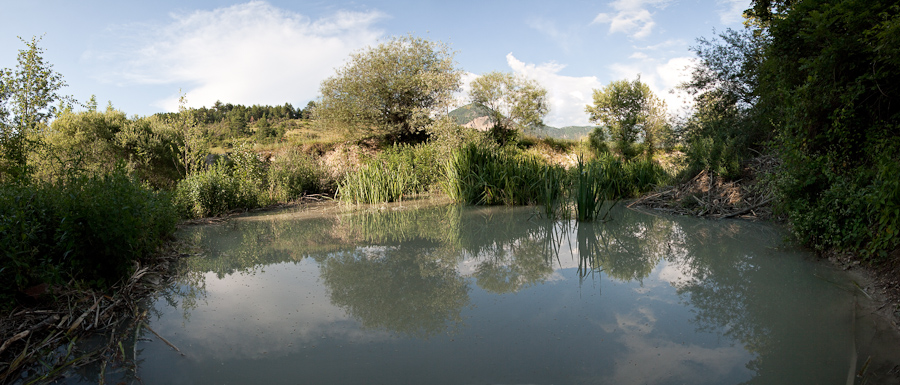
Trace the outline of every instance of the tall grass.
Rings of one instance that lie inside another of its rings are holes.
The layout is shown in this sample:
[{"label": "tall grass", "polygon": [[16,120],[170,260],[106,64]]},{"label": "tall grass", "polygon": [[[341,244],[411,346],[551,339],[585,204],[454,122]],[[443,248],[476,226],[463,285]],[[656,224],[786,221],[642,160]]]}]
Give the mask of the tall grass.
[{"label": "tall grass", "polygon": [[439,173],[434,148],[427,145],[410,146],[406,145],[397,145],[387,149],[355,171],[347,174],[339,184],[337,195],[342,200],[355,203],[372,203],[391,202],[401,200],[403,196],[422,193],[429,189],[436,183]]},{"label": "tall grass", "polygon": [[560,166],[552,165],[536,157],[524,155],[508,148],[497,150],[468,144],[454,152],[445,166],[443,187],[446,194],[455,201],[482,205],[521,205],[534,204],[542,206],[547,217],[568,216],[570,207],[578,220],[589,221],[602,218],[616,200],[633,197],[650,190],[664,181],[667,175],[662,167],[651,160],[640,159],[624,162],[610,153],[601,153],[589,161],[580,158],[576,166],[568,172]]},{"label": "tall grass", "polygon": [[623,169],[619,161],[611,157],[601,157],[585,163],[583,158],[579,158],[573,180],[573,199],[577,221],[591,221],[605,218],[613,204],[608,204],[604,213],[603,208],[607,201],[618,199],[623,183],[621,176]]},{"label": "tall grass", "polygon": [[556,202],[560,196],[562,183],[565,179],[562,167],[550,165],[534,156],[528,156],[509,149],[493,150],[469,144],[454,152],[445,167],[445,180],[443,187],[446,194],[455,201],[483,205],[511,205],[548,204]]}]

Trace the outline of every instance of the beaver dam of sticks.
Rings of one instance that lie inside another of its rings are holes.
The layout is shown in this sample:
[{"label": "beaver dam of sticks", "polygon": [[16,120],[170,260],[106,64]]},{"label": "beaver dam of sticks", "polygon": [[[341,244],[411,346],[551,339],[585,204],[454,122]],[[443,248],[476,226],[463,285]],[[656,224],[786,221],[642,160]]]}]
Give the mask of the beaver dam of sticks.
[{"label": "beaver dam of sticks", "polygon": [[726,181],[714,173],[704,170],[685,183],[665,187],[631,202],[627,207],[642,207],[679,215],[687,215],[720,219],[729,218],[757,219],[761,220],[772,218],[771,204],[775,195],[761,179],[765,175],[771,174],[778,166],[778,160],[770,156],[761,156],[751,160],[744,168],[742,178],[734,181]]}]

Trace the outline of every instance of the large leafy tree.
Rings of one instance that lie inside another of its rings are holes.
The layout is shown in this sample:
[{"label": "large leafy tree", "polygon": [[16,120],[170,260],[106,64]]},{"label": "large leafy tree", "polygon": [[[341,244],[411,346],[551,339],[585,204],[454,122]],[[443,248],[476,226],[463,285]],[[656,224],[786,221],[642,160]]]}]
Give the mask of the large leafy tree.
[{"label": "large leafy tree", "polygon": [[758,0],[753,3],[756,14],[771,15],[760,31],[772,37],[760,70],[759,98],[773,106],[772,123],[777,132],[777,144],[784,161],[783,171],[778,184],[783,206],[791,218],[793,227],[802,240],[821,248],[865,247],[872,252],[886,252],[900,244],[900,181],[897,177],[900,167],[896,154],[900,147],[900,48],[900,4],[886,0],[843,0],[765,1]]},{"label": "large leafy tree", "polygon": [[665,110],[665,103],[653,94],[648,85],[643,83],[638,76],[634,81],[623,80],[613,81],[602,89],[595,89],[593,95],[593,105],[587,105],[586,110],[592,122],[601,123],[606,127],[618,148],[626,158],[634,157],[633,145],[638,139],[642,139],[647,155],[652,155],[658,145],[660,139],[668,128]]},{"label": "large leafy tree", "polygon": [[727,30],[714,39],[698,38],[698,45],[692,48],[699,58],[690,80],[680,86],[693,95],[695,103],[693,113],[683,125],[681,135],[687,146],[687,159],[692,172],[707,169],[727,178],[739,177],[741,160],[750,154],[751,148],[760,146],[773,135],[766,113],[766,103],[760,103],[758,91],[760,65],[768,39],[765,33],[755,33],[748,28],[741,30]]},{"label": "large leafy tree", "polygon": [[540,127],[543,123],[543,118],[549,111],[549,104],[547,100],[547,90],[535,81],[511,73],[491,72],[478,77],[472,81],[469,96],[471,102],[486,107],[491,114],[490,118],[495,130],[507,132],[516,131],[523,131]]},{"label": "large leafy tree", "polygon": [[322,82],[320,87],[321,97],[315,105],[314,117],[333,128],[341,129],[350,136],[384,136],[396,141],[403,141],[413,137],[422,136],[434,117],[446,109],[452,101],[452,94],[459,89],[461,74],[447,45],[411,36],[396,38],[352,55],[348,64],[337,70],[336,74]]},{"label": "large leafy tree", "polygon": [[41,38],[33,37],[30,41],[21,38],[27,49],[19,50],[16,69],[0,69],[0,150],[0,180],[19,179],[27,174],[27,153],[33,144],[28,135],[38,130],[41,125],[45,125],[56,112],[54,103],[61,99],[57,92],[66,85],[61,75],[53,70],[53,66],[45,61],[43,57],[44,50],[38,46]]}]

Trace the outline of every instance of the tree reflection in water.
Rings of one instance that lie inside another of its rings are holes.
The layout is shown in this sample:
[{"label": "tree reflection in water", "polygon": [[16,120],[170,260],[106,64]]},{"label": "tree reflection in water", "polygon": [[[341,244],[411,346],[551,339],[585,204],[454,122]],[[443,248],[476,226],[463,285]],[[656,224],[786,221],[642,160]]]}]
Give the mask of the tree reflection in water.
[{"label": "tree reflection in water", "polygon": [[[740,344],[757,358],[746,365],[756,374],[751,383],[784,382],[786,372],[808,377],[818,356],[797,357],[797,350],[783,343],[814,332],[807,329],[808,321],[791,323],[779,319],[786,309],[817,314],[835,302],[785,294],[818,290],[813,281],[796,279],[798,263],[772,261],[773,245],[781,235],[771,227],[733,221],[699,221],[692,218],[661,217],[616,207],[608,223],[583,223],[536,218],[534,208],[486,208],[449,205],[433,205],[420,208],[371,209],[295,220],[276,217],[237,221],[232,224],[194,228],[185,238],[193,239],[207,255],[192,259],[183,285],[197,287],[172,296],[182,298],[182,306],[191,305],[202,292],[204,271],[220,277],[231,274],[252,274],[270,263],[287,263],[313,257],[332,303],[357,320],[363,328],[386,330],[422,339],[464,327],[462,312],[470,304],[471,282],[489,293],[513,293],[547,281],[557,268],[567,268],[581,280],[604,275],[618,281],[644,283],[661,264],[678,271],[679,278],[669,281],[686,306],[693,310],[698,333],[713,333]],[[849,347],[828,341],[818,348],[837,352]],[[814,378],[828,378],[835,373],[817,373]]]}]

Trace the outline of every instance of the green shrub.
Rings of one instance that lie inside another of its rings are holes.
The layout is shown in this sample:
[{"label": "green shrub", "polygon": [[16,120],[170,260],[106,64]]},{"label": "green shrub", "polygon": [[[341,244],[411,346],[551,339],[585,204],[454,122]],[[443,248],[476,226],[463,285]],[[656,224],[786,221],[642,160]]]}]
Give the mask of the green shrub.
[{"label": "green shrub", "polygon": [[744,157],[740,150],[742,144],[738,139],[734,138],[702,136],[689,139],[686,151],[686,157],[688,164],[684,174],[693,176],[704,170],[708,170],[728,180],[733,180],[741,177],[741,161]]},{"label": "green shrub", "polygon": [[792,230],[800,241],[818,250],[834,249],[859,251],[864,258],[882,258],[900,245],[900,177],[900,164],[888,155],[891,151],[883,151],[883,156],[874,171],[864,167],[848,170],[840,170],[829,164],[825,157],[799,157],[791,161],[790,172],[777,173],[774,182],[779,194],[779,209],[789,217]]},{"label": "green shrub", "polygon": [[609,147],[607,143],[607,137],[606,133],[602,127],[595,127],[588,136],[588,146],[592,153],[598,155],[604,153],[609,152]]},{"label": "green shrub", "polygon": [[193,174],[180,181],[175,189],[176,205],[181,216],[188,218],[204,217],[220,215],[236,209],[245,209],[257,207],[258,198],[253,191],[242,190],[240,181],[232,175],[232,171],[225,161],[220,161],[205,170]]},{"label": "green shrub", "polygon": [[[883,156],[878,166],[877,174],[869,194],[866,198],[866,215],[874,220],[871,226],[871,240],[866,249],[867,254],[879,257],[885,257],[888,252],[900,246],[900,162],[888,156]],[[884,151],[883,154],[887,155],[890,151]]]},{"label": "green shrub", "polygon": [[654,188],[667,182],[668,175],[664,168],[658,163],[650,159],[641,158],[625,163],[624,170],[629,185],[627,191],[623,191],[622,197],[635,197],[643,193],[653,190]]},{"label": "green shrub", "polygon": [[93,286],[105,287],[127,275],[134,260],[150,256],[165,237],[173,231],[177,218],[168,193],[152,191],[129,176],[121,165],[108,174],[73,176],[63,182],[52,183],[42,182],[20,185],[7,184],[0,186],[0,246],[3,256],[0,266],[0,295],[6,304],[20,290],[39,283],[59,284],[74,279],[84,281]]},{"label": "green shrub", "polygon": [[294,148],[293,148],[276,157],[269,166],[268,171],[269,193],[270,199],[283,202],[294,200],[304,195],[324,192],[335,189],[328,180],[325,171],[313,157]]}]

